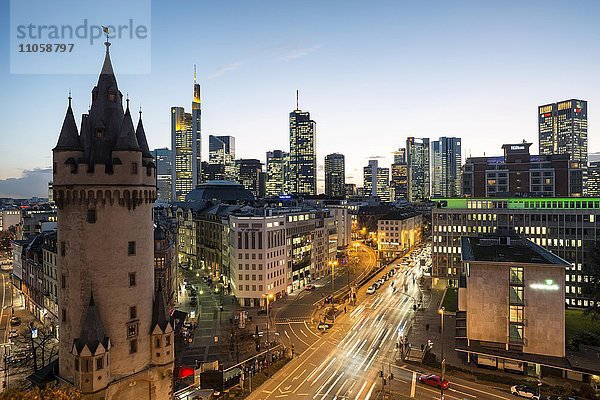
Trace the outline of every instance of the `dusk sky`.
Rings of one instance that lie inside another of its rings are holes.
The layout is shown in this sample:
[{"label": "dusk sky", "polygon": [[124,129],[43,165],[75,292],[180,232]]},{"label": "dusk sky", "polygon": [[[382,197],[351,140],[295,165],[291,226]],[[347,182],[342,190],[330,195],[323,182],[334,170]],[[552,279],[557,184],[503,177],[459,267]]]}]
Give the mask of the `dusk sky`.
[{"label": "dusk sky", "polygon": [[[203,158],[207,158],[208,134],[236,136],[236,157],[265,159],[265,151],[276,149],[289,150],[288,113],[295,108],[295,90],[300,90],[300,109],[309,111],[317,124],[317,150],[320,192],[323,186],[322,166],[325,155],[336,151],[345,154],[347,181],[362,185],[362,168],[369,158],[378,157],[384,166],[391,164],[393,151],[404,146],[407,136],[426,137],[453,136],[462,137],[463,155],[498,155],[502,144],[526,140],[534,143],[532,150],[537,153],[537,105],[576,97],[588,101],[589,153],[600,151],[600,138],[596,122],[600,109],[600,3],[595,1],[562,2],[558,1],[498,2],[466,1],[230,1],[226,2],[182,0],[177,2],[153,1],[151,9],[151,74],[121,74],[119,41],[114,41],[110,51],[121,92],[129,94],[134,111],[141,105],[150,148],[170,146],[170,106],[191,107],[193,67],[196,63],[202,90]],[[65,114],[68,91],[72,92],[77,124],[90,103],[90,93],[97,80],[105,50],[100,40],[97,44],[97,73],[76,75],[10,74],[9,3],[3,0],[0,15],[0,86],[2,93],[0,104],[0,196],[46,196],[45,182],[50,179],[51,154]]]}]

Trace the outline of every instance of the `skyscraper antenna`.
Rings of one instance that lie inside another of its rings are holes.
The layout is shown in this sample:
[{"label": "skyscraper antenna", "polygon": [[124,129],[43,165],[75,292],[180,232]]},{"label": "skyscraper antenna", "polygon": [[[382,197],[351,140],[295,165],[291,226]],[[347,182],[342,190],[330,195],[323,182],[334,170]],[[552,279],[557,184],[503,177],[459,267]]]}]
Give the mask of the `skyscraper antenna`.
[{"label": "skyscraper antenna", "polygon": [[196,70],[196,64],[194,64],[194,85],[197,81]]},{"label": "skyscraper antenna", "polygon": [[296,110],[299,110],[299,90],[297,90],[296,93]]}]

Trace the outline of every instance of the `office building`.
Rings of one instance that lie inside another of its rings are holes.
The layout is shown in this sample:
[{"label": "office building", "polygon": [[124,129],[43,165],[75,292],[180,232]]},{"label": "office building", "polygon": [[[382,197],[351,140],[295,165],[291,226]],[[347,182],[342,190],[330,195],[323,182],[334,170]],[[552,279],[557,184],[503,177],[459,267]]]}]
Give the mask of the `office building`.
[{"label": "office building", "polygon": [[354,197],[358,195],[358,192],[356,184],[350,183],[346,183],[345,186],[345,196],[348,197]]},{"label": "office building", "polygon": [[595,162],[591,162],[588,167],[587,172],[587,196],[592,197],[600,197],[600,160]]},{"label": "office building", "polygon": [[326,155],[324,164],[325,174],[325,194],[330,197],[345,197],[345,160],[344,155],[337,153]]},{"label": "office building", "polygon": [[237,174],[235,160],[235,138],[232,136],[221,136],[209,135],[209,162],[212,173],[211,180],[224,180],[237,181]]},{"label": "office building", "polygon": [[369,165],[363,168],[363,181],[364,195],[367,197],[377,198],[381,201],[387,202],[390,201],[390,191],[389,168],[383,168],[378,166],[378,160],[369,160]]},{"label": "office building", "polygon": [[467,361],[473,361],[476,365],[539,377],[548,372],[554,367],[560,370],[572,370],[566,358],[565,342],[565,271],[569,266],[568,262],[526,239],[510,235],[485,235],[481,236],[463,236],[461,240],[462,268],[465,272],[458,291],[459,298],[456,319],[456,351],[466,355]]},{"label": "office building", "polygon": [[104,399],[146,399],[169,398],[173,392],[173,380],[164,378],[174,376],[174,335],[161,291],[154,288],[153,204],[156,199],[156,170],[141,121],[134,127],[128,101],[125,109],[111,63],[107,41],[105,58],[97,85],[93,88],[90,112],[82,117],[80,136],[70,103],[53,154],[53,175],[54,197],[57,208],[57,270],[59,309],[59,380],[64,384],[72,384],[85,398]]},{"label": "office building", "polygon": [[411,249],[415,245],[421,243],[422,231],[422,215],[413,211],[394,210],[378,218],[377,223],[377,238],[378,254],[380,259],[389,261],[401,256]]},{"label": "office building", "polygon": [[262,171],[262,163],[256,159],[240,159],[235,161],[237,170],[236,174],[238,178],[237,181],[245,188],[251,191],[256,198],[259,198],[260,186],[260,175]]},{"label": "office building", "polygon": [[289,114],[290,136],[290,151],[289,155],[290,161],[290,192],[297,195],[317,195],[317,169],[316,146],[316,122],[311,119],[309,111],[301,111],[297,105],[296,109]]},{"label": "office building", "polygon": [[505,155],[496,157],[469,157],[463,166],[462,185],[462,194],[466,197],[495,197],[518,196],[548,197],[559,196],[583,196],[583,172],[577,161],[570,161],[568,155],[530,155],[529,150],[531,143],[524,142],[515,144],[506,144],[502,146]]},{"label": "office building", "polygon": [[588,163],[588,132],[587,109],[587,100],[571,99],[559,102],[538,106],[539,147],[539,155],[569,154],[571,160],[579,162],[584,169]]},{"label": "office building", "polygon": [[450,137],[440,137],[440,139],[432,142],[432,196],[437,197],[461,197],[461,142],[460,138]]},{"label": "office building", "polygon": [[173,173],[172,168],[172,161],[173,156],[172,151],[167,148],[159,148],[152,151],[157,171],[157,200],[168,202],[172,202],[172,177]]},{"label": "office building", "polygon": [[390,192],[391,200],[395,201],[404,200],[408,200],[408,167],[406,162],[396,162],[391,165],[391,171]]},{"label": "office building", "polygon": [[430,196],[430,146],[428,138],[420,138],[408,137],[406,147],[406,155],[408,171],[408,200],[411,202],[419,202],[428,200]]},{"label": "office building", "polygon": [[406,163],[406,148],[399,148],[397,151],[393,152],[394,162],[394,164],[401,164]]},{"label": "office building", "polygon": [[568,306],[587,307],[590,299],[583,294],[582,285],[588,278],[582,271],[590,260],[590,253],[600,236],[600,198],[534,198],[472,198],[436,199],[436,205],[432,211],[432,277],[446,281],[452,286],[456,285],[461,274],[460,255],[460,238],[467,235],[494,234],[501,232],[512,232],[521,235],[558,256],[568,261],[570,265],[566,272],[566,302]]},{"label": "office building", "polygon": [[265,193],[266,197],[275,197],[288,192],[289,166],[289,153],[279,150],[274,150],[266,153],[266,178],[265,187],[266,185]]},{"label": "office building", "polygon": [[200,86],[196,79],[196,72],[194,66],[194,81],[193,90],[192,113],[187,113],[183,107],[171,107],[171,138],[172,160],[172,201],[183,201],[186,195],[200,183],[202,178],[201,145],[201,115]]}]

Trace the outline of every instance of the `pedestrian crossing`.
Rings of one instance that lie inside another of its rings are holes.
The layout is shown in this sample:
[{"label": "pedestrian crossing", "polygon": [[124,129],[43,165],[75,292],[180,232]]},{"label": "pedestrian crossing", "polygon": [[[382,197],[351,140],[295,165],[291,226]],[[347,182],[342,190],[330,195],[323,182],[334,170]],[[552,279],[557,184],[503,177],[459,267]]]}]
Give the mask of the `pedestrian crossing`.
[{"label": "pedestrian crossing", "polygon": [[304,318],[299,317],[295,318],[291,317],[293,318],[275,318],[275,323],[302,323],[306,321],[306,319]]}]

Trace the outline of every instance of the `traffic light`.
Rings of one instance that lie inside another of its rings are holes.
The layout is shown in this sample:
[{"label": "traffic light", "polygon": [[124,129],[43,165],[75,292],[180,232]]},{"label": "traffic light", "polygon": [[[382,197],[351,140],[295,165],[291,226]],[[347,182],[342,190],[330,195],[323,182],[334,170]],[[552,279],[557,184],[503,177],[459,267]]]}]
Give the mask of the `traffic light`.
[{"label": "traffic light", "polygon": [[260,345],[258,342],[256,345],[256,351],[259,352],[260,350]]},{"label": "traffic light", "polygon": [[383,370],[381,370],[379,371],[379,375],[382,379],[384,375]]}]

